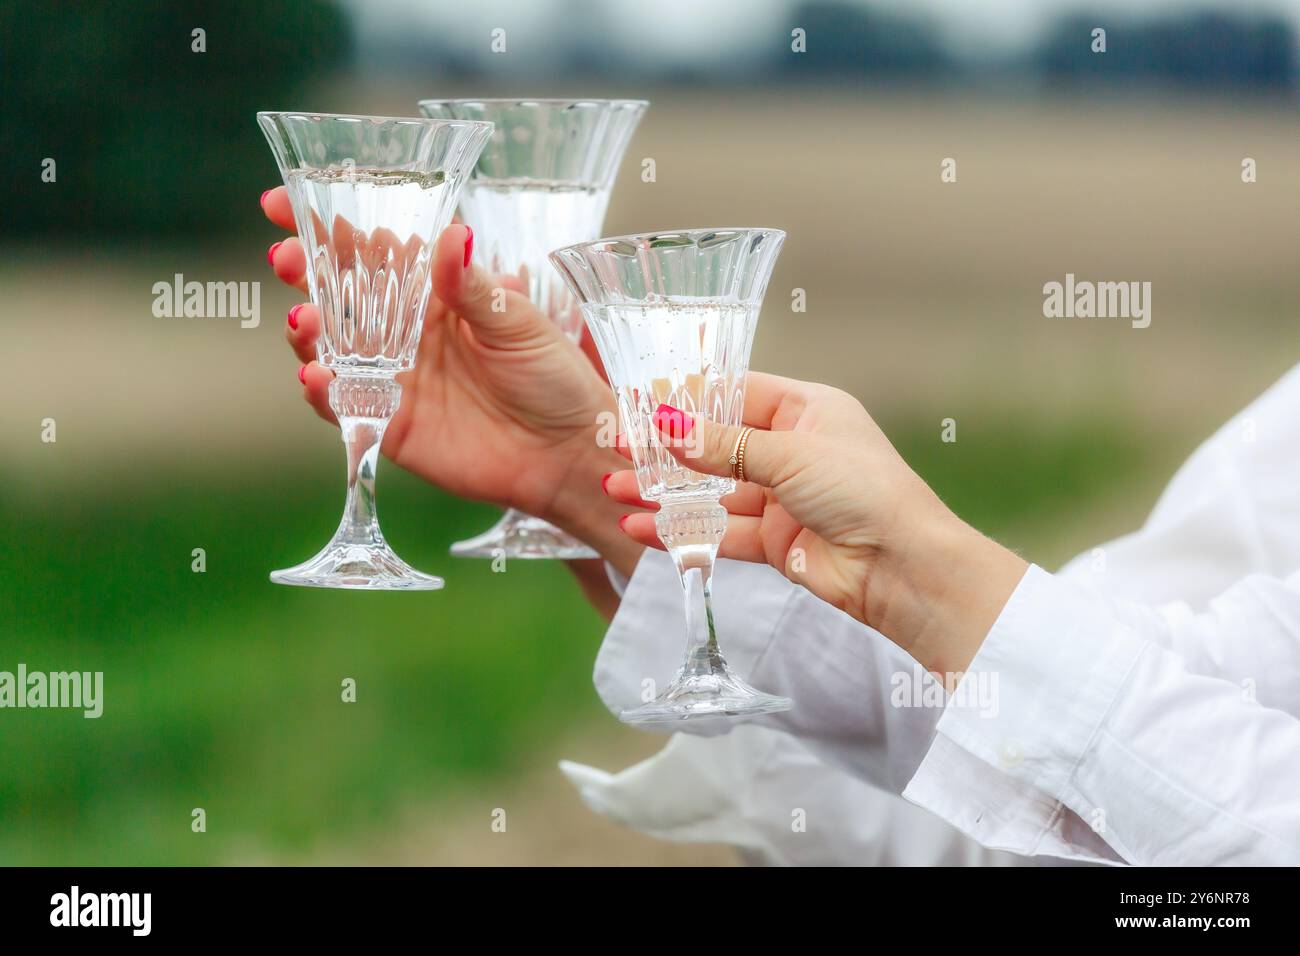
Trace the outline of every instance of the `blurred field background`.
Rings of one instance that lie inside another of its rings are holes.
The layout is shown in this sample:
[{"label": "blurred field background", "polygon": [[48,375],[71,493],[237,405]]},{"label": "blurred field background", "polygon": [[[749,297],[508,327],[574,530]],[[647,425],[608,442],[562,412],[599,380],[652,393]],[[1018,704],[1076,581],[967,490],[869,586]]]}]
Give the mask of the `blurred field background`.
[{"label": "blurred field background", "polygon": [[[106,705],[99,721],[66,711],[0,711],[0,864],[379,863],[732,863],[726,848],[664,846],[589,814],[553,767],[562,756],[617,769],[652,753],[661,740],[623,727],[595,699],[589,671],[604,628],[558,565],[513,562],[505,573],[447,556],[446,546],[487,526],[493,509],[449,498],[390,466],[380,469],[383,525],[401,555],[449,581],[442,593],[373,595],[275,588],[266,573],[311,555],[334,527],[342,504],[343,466],[337,435],[304,407],[281,329],[297,297],[269,275],[264,250],[281,236],[259,216],[257,197],[278,175],[251,117],[260,107],[411,115],[417,98],[436,95],[641,96],[654,102],[627,154],[605,233],[707,225],[775,225],[789,232],[758,331],[754,367],[838,384],[861,398],[909,460],[965,518],[1047,567],[1138,525],[1173,469],[1205,436],[1294,364],[1299,130],[1296,125],[1294,3],[1239,5],[1213,16],[1174,2],[1092,7],[992,3],[977,22],[964,4],[774,4],[755,14],[741,3],[667,4],[651,25],[612,3],[418,5],[391,0],[369,4],[167,4],[125,19],[91,7],[0,15],[5,86],[3,147],[18,169],[0,226],[0,309],[9,359],[0,411],[0,670],[104,670]],[[1042,286],[1070,272],[1081,279],[1152,282],[1152,324],[1042,318]],[[155,319],[151,287],[178,272],[193,281],[261,281],[261,326],[242,330],[235,319]],[[1110,61],[1087,55],[1090,26],[1109,26]],[[804,61],[788,53],[793,27],[810,31]],[[493,26],[507,28],[510,53],[487,52]],[[358,703],[339,703],[342,678],[357,679]],[[192,27],[207,28],[207,53],[189,52]],[[38,180],[44,156],[58,158],[57,183]],[[191,808],[207,809],[208,833],[190,832]],[[939,183],[943,158],[957,159],[958,183]],[[1258,161],[1259,182],[1241,183],[1242,158]],[[191,573],[192,548],[206,549],[207,573]],[[940,442],[941,421],[957,420],[957,443]],[[57,443],[40,441],[44,418],[57,420]],[[807,312],[790,311],[793,288],[806,289]],[[496,807],[508,811],[507,833],[489,828]],[[657,182],[640,181],[642,159],[655,159]]]}]

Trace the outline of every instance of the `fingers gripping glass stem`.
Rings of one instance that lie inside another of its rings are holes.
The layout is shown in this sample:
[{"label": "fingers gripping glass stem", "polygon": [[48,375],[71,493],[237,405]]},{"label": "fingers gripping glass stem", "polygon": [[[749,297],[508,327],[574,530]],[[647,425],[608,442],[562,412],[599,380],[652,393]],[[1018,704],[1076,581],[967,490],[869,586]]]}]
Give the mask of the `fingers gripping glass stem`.
[{"label": "fingers gripping glass stem", "polygon": [[679,570],[687,602],[688,648],[684,664],[669,688],[655,700],[620,715],[626,722],[675,721],[687,718],[748,716],[790,709],[791,700],[755,691],[731,672],[719,650],[712,605],[712,570],[727,522],[719,501],[736,488],[734,479],[696,471],[669,450],[655,421],[657,408],[666,404],[714,424],[740,426],[744,400],[745,379],[759,307],[784,235],[780,230],[727,228],[676,231],[606,238],[558,249],[550,257],[579,302],[613,389],[635,467],[641,499],[660,504],[655,527]]},{"label": "fingers gripping glass stem", "polygon": [[435,241],[450,219],[461,189],[493,130],[491,123],[292,112],[262,112],[257,115],[285,182],[305,260],[305,284],[319,313],[318,362],[338,373],[330,394],[349,452],[349,493],[344,519],[330,544],[306,564],[271,574],[276,583],[321,587],[424,590],[442,587],[442,580],[413,571],[384,544],[374,512],[374,478],[379,442],[401,395],[392,377],[414,366],[431,286]]},{"label": "fingers gripping glass stem", "polygon": [[[640,100],[454,99],[420,101],[424,115],[442,119],[492,121],[496,128],[460,198],[460,214],[481,238],[480,261],[493,273],[514,278],[539,309],[551,317],[576,342],[583,327],[567,286],[548,264],[546,255],[558,246],[598,237],[620,160],[647,104]],[[587,559],[600,557],[597,552],[569,534],[543,520],[511,509],[488,531],[452,546],[452,556],[478,558]]]}]

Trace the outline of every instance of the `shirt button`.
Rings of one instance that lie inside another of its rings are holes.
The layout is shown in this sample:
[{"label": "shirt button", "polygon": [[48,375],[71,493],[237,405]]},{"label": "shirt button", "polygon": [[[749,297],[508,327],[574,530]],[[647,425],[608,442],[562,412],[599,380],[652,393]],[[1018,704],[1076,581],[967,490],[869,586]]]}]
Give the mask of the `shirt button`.
[{"label": "shirt button", "polygon": [[1008,740],[1003,742],[999,748],[999,755],[1000,761],[1003,767],[1009,769],[1017,766],[1023,761],[1023,754],[1020,747],[1017,742]]}]

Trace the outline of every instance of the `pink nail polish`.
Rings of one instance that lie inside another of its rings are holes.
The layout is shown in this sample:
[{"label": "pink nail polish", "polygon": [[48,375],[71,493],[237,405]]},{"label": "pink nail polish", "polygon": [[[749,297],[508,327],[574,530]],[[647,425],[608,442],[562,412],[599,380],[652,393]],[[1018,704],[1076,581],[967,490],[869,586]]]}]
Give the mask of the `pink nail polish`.
[{"label": "pink nail polish", "polygon": [[306,366],[304,365],[298,369],[297,375],[299,380],[301,384],[305,385],[305,372]]},{"label": "pink nail polish", "polygon": [[467,237],[464,254],[463,268],[468,268],[470,264],[473,250],[474,236],[472,228],[466,225]]},{"label": "pink nail polish", "polygon": [[629,519],[630,515],[626,514],[619,518],[618,525],[621,531],[626,532],[625,523]]},{"label": "pink nail polish", "polygon": [[264,206],[266,196],[273,190],[269,189],[263,192],[259,200],[260,205]]},{"label": "pink nail polish", "polygon": [[603,476],[601,481],[602,491],[608,495],[608,483],[610,479],[613,475],[613,473],[608,473]]},{"label": "pink nail polish", "polygon": [[303,307],[302,303],[296,305],[289,310],[287,318],[288,324],[291,329],[296,331],[298,328],[298,314]]},{"label": "pink nail polish", "polygon": [[282,241],[278,241],[271,246],[268,251],[268,262],[273,268],[274,264],[274,256],[277,249],[282,245]]},{"label": "pink nail polish", "polygon": [[689,434],[694,425],[694,420],[690,415],[672,406],[665,404],[660,404],[653,415],[653,420],[656,427],[673,438],[683,438]]}]

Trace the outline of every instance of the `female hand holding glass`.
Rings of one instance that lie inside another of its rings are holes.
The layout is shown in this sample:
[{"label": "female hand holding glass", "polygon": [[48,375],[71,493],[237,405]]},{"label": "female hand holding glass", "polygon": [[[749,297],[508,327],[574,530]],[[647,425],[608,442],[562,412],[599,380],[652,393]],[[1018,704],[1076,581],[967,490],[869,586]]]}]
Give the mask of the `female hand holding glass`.
[{"label": "female hand holding glass", "polygon": [[[832,387],[750,372],[742,417],[747,434],[740,475],[732,463],[743,428],[715,424],[664,404],[654,418],[672,455],[696,471],[745,479],[722,502],[730,516],[718,556],[769,564],[831,605],[884,634],[930,670],[944,675],[963,672],[1028,566],[1025,561],[960,521],[906,464],[856,398]],[[640,498],[634,471],[621,470],[605,481],[606,494],[625,504],[652,507]],[[659,548],[653,513],[636,513],[620,520],[625,534],[641,544]]]},{"label": "female hand holding glass", "polygon": [[[662,405],[655,416],[665,447],[694,470],[746,479],[723,502],[730,514],[721,556],[773,565],[792,581],[891,640],[942,680],[948,691],[936,721],[904,693],[907,672],[859,675],[859,686],[876,695],[875,709],[909,713],[924,731],[911,738],[906,717],[887,723],[833,678],[864,661],[843,642],[843,616],[820,606],[781,621],[791,639],[767,644],[766,678],[780,671],[784,690],[818,679],[827,693],[824,722],[849,727],[845,766],[881,759],[884,728],[891,728],[908,777],[901,794],[990,847],[1077,859],[1150,865],[1293,864],[1300,859],[1300,697],[1296,690],[1300,604],[1288,449],[1297,378],[1278,385],[1238,420],[1268,422],[1272,448],[1244,444],[1234,420],[1194,455],[1136,539],[1146,542],[1106,575],[1084,570],[1051,575],[989,540],[956,517],[907,466],[856,399],[834,388],[751,373],[740,427],[722,426]],[[621,471],[605,482],[609,496],[640,506],[634,473]],[[654,547],[654,516],[635,513],[620,522],[631,539]],[[1278,557],[1238,548],[1243,524],[1252,544],[1272,544]],[[1149,604],[1127,595],[1135,582],[1153,595]],[[1142,585],[1140,566],[1160,565]],[[1258,529],[1270,522],[1278,530],[1267,540]]]},{"label": "female hand holding glass", "polygon": [[[589,358],[522,294],[472,264],[473,234],[464,225],[452,225],[441,235],[432,265],[433,287],[414,369],[400,379],[406,393],[383,438],[382,453],[397,465],[454,494],[521,510],[545,519],[586,541],[617,569],[629,575],[642,549],[617,531],[618,507],[599,494],[600,478],[622,462],[617,453],[596,443],[597,429],[615,411],[609,388]],[[309,404],[327,421],[334,421],[327,394],[333,372],[315,362],[320,323],[318,308],[307,302],[291,309],[284,334],[303,365],[298,372]],[[294,236],[272,246],[268,259],[280,280],[304,290],[305,258],[301,242]],[[576,570],[593,601],[607,613],[614,598],[598,561]],[[293,217],[285,187],[277,187],[264,194],[261,207],[272,222],[292,231]],[[493,308],[497,284],[506,289],[503,312]]]}]

